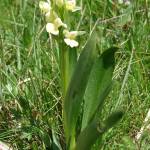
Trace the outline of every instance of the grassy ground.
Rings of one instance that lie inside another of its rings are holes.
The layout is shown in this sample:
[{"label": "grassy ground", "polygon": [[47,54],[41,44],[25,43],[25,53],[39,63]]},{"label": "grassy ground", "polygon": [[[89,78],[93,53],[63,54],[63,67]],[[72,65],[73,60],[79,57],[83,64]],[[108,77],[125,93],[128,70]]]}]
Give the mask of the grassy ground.
[{"label": "grassy ground", "polygon": [[[32,149],[45,149],[51,142],[51,137],[57,134],[62,144],[64,142],[60,112],[61,105],[60,103],[61,95],[60,90],[59,71],[57,61],[57,48],[51,49],[49,39],[44,27],[44,22],[38,7],[38,1],[30,0],[1,0],[0,5],[0,140],[13,145],[14,149],[21,149],[25,150]],[[147,138],[142,144],[135,144],[136,148],[131,147],[137,133],[140,129],[147,112],[150,106],[150,52],[150,11],[148,6],[150,5],[149,1],[143,0],[132,1],[130,5],[120,4],[116,1],[112,4],[110,0],[105,1],[99,0],[82,0],[83,9],[81,13],[75,13],[76,19],[71,20],[75,30],[78,26],[80,30],[84,30],[88,33],[81,39],[81,47],[85,43],[89,32],[99,18],[98,29],[98,33],[99,39],[98,48],[100,52],[109,47],[115,44],[121,47],[116,55],[116,68],[114,74],[114,82],[113,89],[107,100],[103,111],[104,117],[111,112],[117,109],[123,109],[125,113],[122,121],[105,135],[101,149],[148,149],[150,142]],[[100,149],[98,141],[93,149]]]}]

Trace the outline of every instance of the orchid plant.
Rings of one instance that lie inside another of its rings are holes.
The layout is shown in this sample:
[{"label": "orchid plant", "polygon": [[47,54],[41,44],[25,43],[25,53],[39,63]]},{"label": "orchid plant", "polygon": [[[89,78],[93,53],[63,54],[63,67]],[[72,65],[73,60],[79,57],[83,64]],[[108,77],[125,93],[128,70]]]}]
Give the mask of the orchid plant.
[{"label": "orchid plant", "polygon": [[[90,36],[81,52],[78,58],[77,49],[80,43],[77,41],[78,36],[85,35],[85,31],[76,31],[72,30],[68,20],[67,19],[69,14],[81,10],[81,7],[78,7],[75,0],[53,0],[49,1],[40,1],[39,6],[43,15],[44,15],[46,23],[46,30],[51,38],[49,39],[56,39],[59,47],[59,57],[58,61],[60,70],[61,77],[62,97],[62,111],[64,132],[66,141],[65,146],[67,150],[87,150],[91,148],[97,139],[101,138],[104,133],[120,120],[122,116],[122,112],[115,112],[110,115],[104,122],[100,121],[98,117],[101,113],[106,96],[108,95],[112,86],[112,77],[115,63],[115,59],[114,55],[117,48],[115,47],[110,48],[103,52],[101,56],[98,55],[98,51],[96,49],[96,28],[89,34]],[[58,146],[58,149],[61,149],[61,146]]]}]

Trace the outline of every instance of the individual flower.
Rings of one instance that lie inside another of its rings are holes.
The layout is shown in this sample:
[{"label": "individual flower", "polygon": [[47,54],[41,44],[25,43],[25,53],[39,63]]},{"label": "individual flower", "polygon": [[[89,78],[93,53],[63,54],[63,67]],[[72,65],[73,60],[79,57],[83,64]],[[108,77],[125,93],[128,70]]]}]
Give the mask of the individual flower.
[{"label": "individual flower", "polygon": [[66,9],[70,11],[74,12],[81,9],[81,8],[76,6],[76,0],[67,0],[65,4],[66,5]]},{"label": "individual flower", "polygon": [[76,41],[76,37],[85,33],[84,31],[71,31],[69,32],[68,30],[64,30],[65,39],[64,40],[65,43],[72,48],[75,47],[76,47],[80,44]]},{"label": "individual flower", "polygon": [[50,2],[48,2],[40,1],[39,4],[39,8],[41,9],[42,13],[46,14],[47,13],[50,11],[51,7],[51,6]]},{"label": "individual flower", "polygon": [[61,27],[61,26],[65,28],[67,28],[67,25],[63,23],[61,19],[60,18],[56,18],[53,23],[47,23],[46,27],[46,31],[51,34],[56,35],[60,34],[59,33],[59,27]]}]

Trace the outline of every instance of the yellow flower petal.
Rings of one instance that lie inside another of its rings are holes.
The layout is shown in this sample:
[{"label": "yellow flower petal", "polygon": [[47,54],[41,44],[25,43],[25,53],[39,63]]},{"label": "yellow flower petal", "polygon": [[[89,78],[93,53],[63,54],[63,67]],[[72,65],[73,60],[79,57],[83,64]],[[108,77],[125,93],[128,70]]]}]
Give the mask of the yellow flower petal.
[{"label": "yellow flower petal", "polygon": [[58,27],[57,29],[53,23],[47,23],[46,27],[46,31],[49,33],[53,34],[54,35],[58,35],[59,33]]},{"label": "yellow flower petal", "polygon": [[44,14],[49,12],[50,10],[50,6],[51,8],[50,3],[42,1],[39,2],[39,7]]},{"label": "yellow flower petal", "polygon": [[58,28],[62,26],[66,28],[67,28],[67,25],[63,23],[61,19],[60,18],[56,18],[54,22],[54,23],[56,26]]},{"label": "yellow flower petal", "polygon": [[67,0],[65,4],[66,5],[66,9],[73,12],[80,10],[81,10],[81,7],[76,6],[76,0]]},{"label": "yellow flower petal", "polygon": [[77,41],[65,38],[64,41],[66,44],[72,48],[75,47],[77,47],[79,44]]},{"label": "yellow flower petal", "polygon": [[78,31],[71,31],[69,32],[68,30],[64,30],[64,34],[66,38],[73,39],[75,39],[77,37],[78,33]]},{"label": "yellow flower petal", "polygon": [[66,3],[66,9],[72,11],[75,9],[76,5],[76,1],[74,0],[67,0]]}]

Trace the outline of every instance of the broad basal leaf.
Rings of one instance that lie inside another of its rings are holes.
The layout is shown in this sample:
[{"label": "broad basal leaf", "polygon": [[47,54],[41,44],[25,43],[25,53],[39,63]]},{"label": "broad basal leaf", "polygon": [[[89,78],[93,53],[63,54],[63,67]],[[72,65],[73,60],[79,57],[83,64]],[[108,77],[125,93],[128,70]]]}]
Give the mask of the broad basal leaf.
[{"label": "broad basal leaf", "polygon": [[95,143],[98,138],[100,139],[105,132],[112,127],[122,118],[123,114],[122,112],[115,112],[106,119],[103,124],[98,122],[99,121],[94,120],[89,124],[88,125],[80,134],[77,140],[76,146],[75,150],[91,150],[92,145]]},{"label": "broad basal leaf", "polygon": [[110,48],[103,53],[99,58],[97,58],[92,68],[88,83],[84,97],[84,110],[82,122],[82,130],[86,127],[89,122],[94,116],[96,112],[99,107],[102,107],[102,105],[111,88],[112,77],[114,69],[115,62],[114,58],[114,54],[117,49],[116,47],[112,47],[114,48]]},{"label": "broad basal leaf", "polygon": [[96,38],[94,32],[89,39],[80,56],[73,74],[68,88],[66,96],[64,101],[64,105],[63,109],[64,113],[64,122],[65,130],[67,141],[72,140],[70,138],[75,136],[75,129],[77,120],[80,110],[81,107],[80,106],[82,102],[84,93],[86,88],[86,87],[90,72],[96,57],[96,48],[95,50],[96,44]]}]

